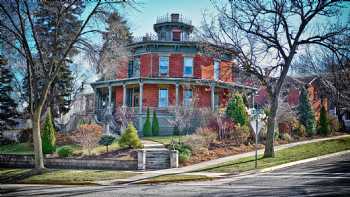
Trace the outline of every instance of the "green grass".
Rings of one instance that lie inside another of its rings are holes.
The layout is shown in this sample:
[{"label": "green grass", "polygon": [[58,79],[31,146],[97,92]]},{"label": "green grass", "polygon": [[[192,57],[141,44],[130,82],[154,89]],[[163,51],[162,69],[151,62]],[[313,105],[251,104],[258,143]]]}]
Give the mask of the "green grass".
[{"label": "green grass", "polygon": [[148,140],[160,143],[165,145],[169,145],[170,144],[172,140],[178,141],[180,140],[184,140],[188,137],[186,136],[176,136],[172,135],[170,136],[159,136],[145,137],[142,139],[147,140]]},{"label": "green grass", "polygon": [[[0,146],[0,154],[33,154],[33,148],[31,144],[29,143],[16,143],[18,144],[14,144],[4,145]],[[73,149],[75,154],[79,154],[88,155],[88,150],[84,149],[78,145],[74,144],[70,144],[72,145],[66,145],[64,146],[69,146]],[[105,146],[98,146],[92,150],[91,153],[97,155],[105,152],[106,150]],[[117,142],[114,142],[113,144],[108,147],[109,151],[116,150],[120,148]],[[56,150],[57,150],[61,147],[59,145]]]},{"label": "green grass", "polygon": [[[137,175],[137,173],[121,171],[92,170],[51,170],[40,175],[34,175],[30,177],[26,178],[22,180],[18,180],[17,183],[36,184],[93,184],[94,181],[98,181],[118,179],[124,179],[133,176]],[[31,169],[0,169],[0,178],[7,178],[13,176],[17,176],[23,173],[28,173]]]},{"label": "green grass", "polygon": [[[350,137],[343,138],[330,140],[301,145],[281,150],[276,152],[274,158],[262,158],[260,155],[258,162],[258,168],[260,169],[300,160],[338,152],[350,149]],[[227,162],[222,164],[209,167],[205,169],[199,171],[216,172],[236,173],[246,171],[253,170],[255,165],[255,157],[247,157],[241,159],[230,162]]]},{"label": "green grass", "polygon": [[19,144],[15,144],[1,145],[0,148],[0,154],[19,154],[32,154],[33,152],[33,148],[31,144],[29,143],[17,143]]},{"label": "green grass", "polygon": [[164,175],[148,179],[141,182],[139,183],[143,184],[167,182],[175,182],[192,181],[200,181],[209,180],[213,180],[214,178],[209,177],[202,175],[188,175],[175,174],[171,175]]}]

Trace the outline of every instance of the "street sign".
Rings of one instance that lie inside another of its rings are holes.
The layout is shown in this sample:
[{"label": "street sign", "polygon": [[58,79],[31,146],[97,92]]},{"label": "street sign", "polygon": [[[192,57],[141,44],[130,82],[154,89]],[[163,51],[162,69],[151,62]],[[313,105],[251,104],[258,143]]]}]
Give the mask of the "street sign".
[{"label": "street sign", "polygon": [[264,121],[262,119],[264,115],[263,111],[258,109],[253,109],[252,112],[251,117],[252,115],[250,123],[254,131],[255,135],[255,168],[257,168],[258,149],[257,147],[258,141],[258,139],[259,133],[261,129],[264,125]]}]

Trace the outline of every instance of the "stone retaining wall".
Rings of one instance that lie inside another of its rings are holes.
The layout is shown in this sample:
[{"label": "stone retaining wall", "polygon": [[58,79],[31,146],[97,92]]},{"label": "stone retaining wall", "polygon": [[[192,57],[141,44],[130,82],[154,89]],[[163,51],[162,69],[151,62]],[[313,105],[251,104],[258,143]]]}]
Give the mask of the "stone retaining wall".
[{"label": "stone retaining wall", "polygon": [[[51,168],[75,169],[100,169],[121,170],[137,170],[137,160],[124,160],[102,159],[85,159],[63,158],[46,158],[44,161],[46,167]],[[21,167],[30,168],[34,167],[34,155],[22,155],[4,154],[0,154],[0,167]]]}]

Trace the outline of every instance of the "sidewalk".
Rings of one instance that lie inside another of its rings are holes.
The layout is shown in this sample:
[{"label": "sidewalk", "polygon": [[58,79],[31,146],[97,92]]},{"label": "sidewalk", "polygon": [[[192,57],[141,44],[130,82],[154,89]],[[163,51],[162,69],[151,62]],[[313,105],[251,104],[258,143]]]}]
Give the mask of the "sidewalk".
[{"label": "sidewalk", "polygon": [[[120,180],[112,180],[100,182],[98,182],[98,184],[105,185],[111,185],[123,183],[135,183],[143,180],[162,175],[172,174],[187,173],[200,170],[206,168],[210,166],[216,165],[227,162],[240,159],[246,157],[253,156],[255,155],[255,151],[251,151],[253,152],[250,152],[234,155],[213,160],[203,162],[189,166],[184,166],[186,167],[168,169],[153,171],[144,171],[142,175],[137,175],[128,179]],[[350,137],[350,135],[342,135],[340,136],[336,136],[327,138],[317,139],[310,140],[281,145],[275,146],[275,151],[276,151],[292,147],[299,145],[322,141],[347,137]],[[257,154],[263,154],[264,150],[260,149]],[[196,174],[202,174],[200,172]],[[225,174],[220,174],[221,176]]]}]

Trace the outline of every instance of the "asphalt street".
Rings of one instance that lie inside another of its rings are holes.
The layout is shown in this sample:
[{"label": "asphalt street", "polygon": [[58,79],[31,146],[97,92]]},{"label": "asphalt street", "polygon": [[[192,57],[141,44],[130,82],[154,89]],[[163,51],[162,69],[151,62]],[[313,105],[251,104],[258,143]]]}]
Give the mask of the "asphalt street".
[{"label": "asphalt street", "polygon": [[179,183],[167,184],[141,185],[100,186],[57,186],[35,185],[4,185],[0,186],[0,196],[96,196],[101,197],[108,196],[121,197],[152,196],[174,196],[178,197],[187,196],[265,196],[350,196],[350,153],[345,155],[338,156],[307,163],[266,173],[262,173],[243,176],[234,176],[222,179],[212,181]]}]

